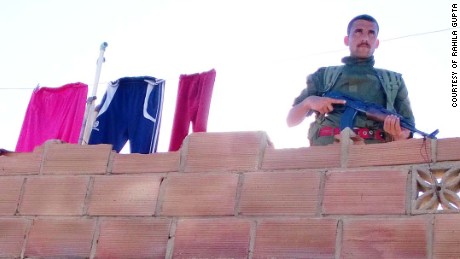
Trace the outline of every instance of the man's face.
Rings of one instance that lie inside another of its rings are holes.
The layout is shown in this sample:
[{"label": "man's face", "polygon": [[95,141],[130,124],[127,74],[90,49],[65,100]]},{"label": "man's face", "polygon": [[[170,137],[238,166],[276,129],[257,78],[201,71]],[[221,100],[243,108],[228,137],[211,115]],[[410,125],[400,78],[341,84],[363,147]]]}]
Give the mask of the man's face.
[{"label": "man's face", "polygon": [[356,20],[351,27],[350,34],[344,38],[345,45],[349,46],[350,51],[350,55],[355,57],[362,58],[366,58],[372,56],[375,50],[378,46],[379,42],[377,38],[378,31],[377,30],[377,25],[372,22],[364,20]]}]

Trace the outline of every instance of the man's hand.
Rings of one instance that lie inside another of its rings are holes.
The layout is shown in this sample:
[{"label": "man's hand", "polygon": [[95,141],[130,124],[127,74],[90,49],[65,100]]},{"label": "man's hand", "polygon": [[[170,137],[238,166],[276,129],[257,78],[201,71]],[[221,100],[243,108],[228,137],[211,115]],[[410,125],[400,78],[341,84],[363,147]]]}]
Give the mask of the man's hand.
[{"label": "man's hand", "polygon": [[384,123],[384,131],[392,136],[392,137],[394,141],[403,140],[409,138],[410,134],[410,130],[401,127],[400,124],[400,118],[394,115],[390,115],[385,118]]},{"label": "man's hand", "polygon": [[287,125],[290,127],[295,126],[301,123],[305,119],[306,115],[312,110],[318,111],[319,113],[324,114],[333,111],[333,104],[345,104],[345,100],[340,100],[327,97],[309,96],[304,100],[300,103],[292,107],[289,112],[287,118]]},{"label": "man's hand", "polygon": [[324,114],[333,111],[333,104],[344,104],[347,102],[344,100],[336,99],[327,97],[311,96],[304,100],[306,106],[310,109],[317,111],[321,114]]}]

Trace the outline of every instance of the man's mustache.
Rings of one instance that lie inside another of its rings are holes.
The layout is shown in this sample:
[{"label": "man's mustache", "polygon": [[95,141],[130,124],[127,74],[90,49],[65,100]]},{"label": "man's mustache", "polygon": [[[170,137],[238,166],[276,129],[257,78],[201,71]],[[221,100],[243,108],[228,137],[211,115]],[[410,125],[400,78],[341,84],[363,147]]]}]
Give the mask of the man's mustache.
[{"label": "man's mustache", "polygon": [[370,44],[366,43],[361,43],[357,46],[360,47],[365,46],[370,48]]}]

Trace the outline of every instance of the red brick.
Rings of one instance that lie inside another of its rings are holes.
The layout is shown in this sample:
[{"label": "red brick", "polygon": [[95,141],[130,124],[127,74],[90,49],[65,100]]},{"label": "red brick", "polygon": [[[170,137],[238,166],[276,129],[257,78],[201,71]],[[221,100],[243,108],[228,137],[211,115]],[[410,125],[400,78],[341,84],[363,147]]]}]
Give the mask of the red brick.
[{"label": "red brick", "polygon": [[226,218],[220,218],[218,219],[182,219],[178,221],[175,237],[173,256],[175,258],[248,258],[250,235],[250,222],[244,219]]},{"label": "red brick", "polygon": [[349,149],[348,160],[346,166],[351,167],[377,166],[394,165],[402,165],[424,163],[430,162],[432,158],[431,153],[431,140],[415,139],[411,139],[404,141],[396,141],[387,143],[360,145],[351,145]]},{"label": "red brick", "polygon": [[25,185],[25,189],[19,211],[21,215],[82,215],[85,198],[89,181],[89,177],[79,176],[43,176],[39,177],[33,177],[27,178]]},{"label": "red brick", "polygon": [[172,174],[167,177],[166,190],[162,198],[163,202],[162,206],[161,215],[174,216],[187,216],[210,215],[233,215],[235,210],[235,200],[238,181],[238,175],[229,173],[225,174],[218,174],[204,173],[202,174]]},{"label": "red brick", "polygon": [[384,170],[378,171],[351,171],[333,172],[327,173],[326,178],[323,205],[323,214],[405,214],[407,172],[403,171]]},{"label": "red brick", "polygon": [[89,204],[88,214],[93,215],[127,215],[148,216],[154,214],[159,190],[159,186],[162,178],[158,176],[134,176],[101,176],[95,177]]},{"label": "red brick", "polygon": [[179,171],[180,160],[180,156],[179,152],[169,152],[167,153],[139,154],[115,154],[113,160],[113,164],[112,173],[116,174],[121,173],[123,174],[128,173],[154,173],[171,172],[175,172]]},{"label": "red brick", "polygon": [[334,258],[336,243],[336,235],[337,219],[316,219],[294,218],[287,218],[285,219],[267,219],[260,222],[257,226],[256,238],[254,250],[254,258]]},{"label": "red brick", "polygon": [[0,177],[0,215],[14,215],[16,211],[18,204],[22,186],[24,181],[24,177],[8,177],[2,176],[4,177]]},{"label": "red brick", "polygon": [[456,161],[460,160],[460,138],[448,138],[446,139],[441,139],[437,140],[437,161]]},{"label": "red brick", "polygon": [[299,214],[315,214],[317,210],[318,200],[318,195],[320,183],[320,174],[313,172],[300,172],[286,171],[284,172],[269,173],[267,172],[247,173],[244,175],[243,186],[241,194],[240,209],[241,214],[253,215],[276,214],[280,215]]},{"label": "red brick", "polygon": [[227,171],[247,171],[256,170],[259,166],[261,155],[265,146],[269,145],[269,141],[267,135],[262,132],[230,132],[228,133],[193,133],[186,138],[181,148],[182,156],[185,158],[182,167],[184,172],[204,172]]},{"label": "red brick", "polygon": [[460,223],[459,225],[460,218],[460,214],[446,214],[442,215],[440,214],[435,217],[434,231],[433,250],[433,258],[460,258]]},{"label": "red brick", "polygon": [[0,258],[20,258],[22,250],[23,245],[25,241],[24,237],[25,237],[28,225],[29,225],[29,220],[22,218],[0,218]]},{"label": "red brick", "polygon": [[265,151],[262,166],[262,170],[290,169],[311,168],[309,169],[318,168],[329,168],[340,167],[340,145],[329,145],[327,146],[319,146],[304,148],[278,149],[268,148]]},{"label": "red brick", "polygon": [[40,170],[41,163],[42,157],[42,152],[38,152],[18,153],[12,152],[5,155],[0,156],[0,175],[6,175],[27,174],[39,174]]},{"label": "red brick", "polygon": [[110,155],[112,151],[112,146],[104,144],[98,145],[59,144],[49,143],[45,147],[45,158],[43,162],[42,171],[43,174],[105,174],[108,166]]},{"label": "red brick", "polygon": [[129,219],[103,219],[100,225],[100,232],[96,254],[96,258],[133,258],[133,256],[137,258],[165,258],[171,220],[167,219],[139,218],[131,218]]},{"label": "red brick", "polygon": [[49,258],[53,257],[58,258],[89,258],[90,256],[92,241],[95,229],[95,219],[89,219],[75,218],[69,219],[58,219],[44,218],[35,220],[29,235],[25,252],[25,257],[32,257]]},{"label": "red brick", "polygon": [[427,253],[427,231],[428,219],[422,217],[400,218],[387,218],[365,219],[354,219],[344,220],[343,229],[343,237],[341,254],[341,258],[399,258],[428,258]]}]

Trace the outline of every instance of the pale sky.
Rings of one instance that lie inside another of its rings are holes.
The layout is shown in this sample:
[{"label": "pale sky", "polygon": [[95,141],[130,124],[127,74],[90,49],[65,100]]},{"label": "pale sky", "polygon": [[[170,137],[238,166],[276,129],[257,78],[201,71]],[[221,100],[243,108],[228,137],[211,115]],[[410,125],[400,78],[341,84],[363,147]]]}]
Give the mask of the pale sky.
[{"label": "pale sky", "polygon": [[340,64],[341,57],[348,55],[348,50],[343,43],[348,21],[356,15],[366,13],[376,17],[380,26],[380,47],[375,51],[376,66],[402,73],[408,89],[418,129],[427,133],[439,128],[438,138],[459,137],[458,120],[460,109],[452,107],[451,74],[460,70],[451,68],[452,29],[452,5],[460,1],[405,0],[324,0],[320,1],[290,0],[136,0],[129,1],[97,0],[65,1],[61,0],[5,0],[0,10],[0,31],[2,39],[0,51],[0,69],[3,83],[0,87],[0,148],[14,150],[34,86],[59,87],[68,83],[81,82],[88,84],[91,93],[96,70],[96,63],[101,43],[108,42],[98,87],[99,102],[108,83],[122,77],[147,75],[166,80],[164,105],[158,151],[167,151],[172,127],[179,76],[207,71],[213,68],[217,71],[208,123],[208,132],[251,131],[266,131],[276,148],[292,148],[308,146],[307,135],[310,119],[293,128],[286,127],[286,116],[294,99],[305,86],[305,77],[321,66]]}]

